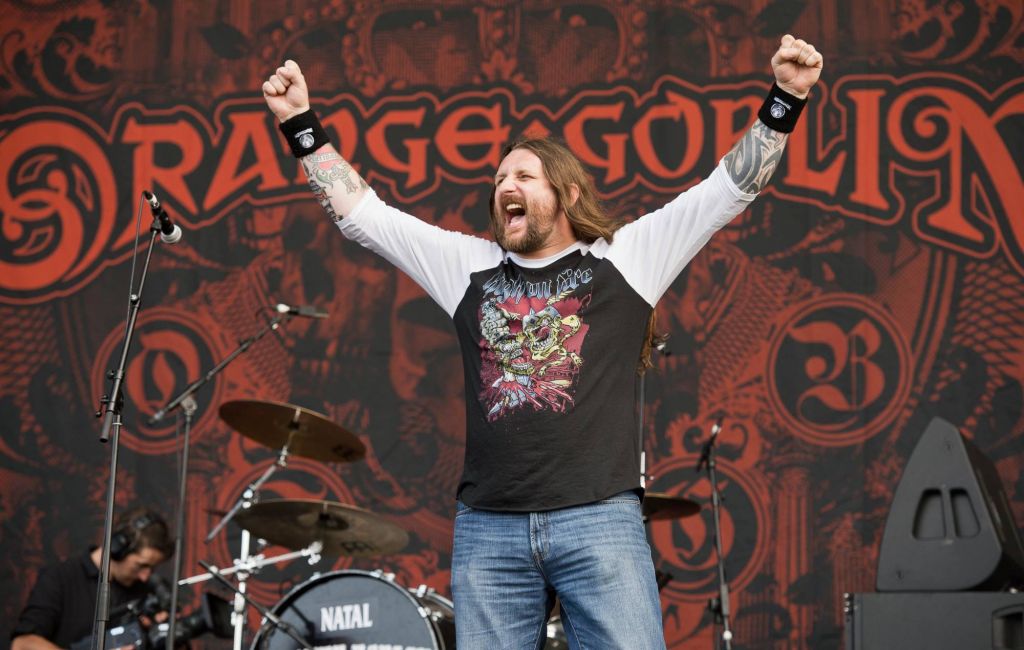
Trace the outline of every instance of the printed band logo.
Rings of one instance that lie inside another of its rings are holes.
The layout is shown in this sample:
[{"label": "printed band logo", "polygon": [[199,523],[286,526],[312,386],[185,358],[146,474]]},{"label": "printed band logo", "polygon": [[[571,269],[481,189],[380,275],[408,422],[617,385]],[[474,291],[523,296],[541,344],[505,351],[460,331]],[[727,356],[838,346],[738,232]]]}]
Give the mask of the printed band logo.
[{"label": "printed band logo", "polygon": [[888,313],[860,295],[844,294],[824,297],[801,307],[782,325],[770,345],[768,361],[768,387],[772,403],[781,421],[796,435],[816,445],[841,446],[858,443],[873,436],[890,424],[905,404],[910,390],[910,351],[899,327]]},{"label": "printed band logo", "polygon": [[[179,444],[175,436],[175,418],[173,414],[152,425],[145,421],[200,376],[201,372],[214,366],[216,349],[203,324],[166,308],[151,308],[139,317],[123,383],[126,416],[121,442],[135,451],[155,455],[175,452]],[[124,325],[114,327],[101,346],[92,372],[94,393],[98,395],[107,393],[111,389],[106,373],[116,368],[122,348]],[[198,399],[198,409],[193,418],[193,440],[202,435],[204,427],[215,414],[221,400],[221,382],[216,378],[198,394],[209,399]]]},{"label": "printed band logo", "polygon": [[571,297],[576,287],[591,282],[592,270],[571,269],[562,273],[554,281],[526,282],[520,278],[508,279],[501,270],[484,285],[485,297],[479,312],[483,354],[481,371],[482,389],[481,399],[489,420],[495,420],[514,410],[525,408],[535,411],[549,410],[562,413],[572,407],[577,379],[584,361],[580,354],[588,328],[578,314],[591,298],[588,292],[583,298]]},{"label": "printed band logo", "polygon": [[[0,300],[10,303],[39,302],[77,290],[105,266],[120,261],[131,244],[130,228],[114,224],[117,200],[160,186],[184,224],[197,227],[220,220],[239,204],[278,205],[309,194],[262,101],[231,99],[204,111],[186,105],[154,110],[132,102],[124,103],[105,134],[83,114],[57,108],[33,109],[0,120],[0,211]],[[1016,80],[990,92],[965,77],[932,73],[896,78],[886,75],[846,75],[820,93],[828,100],[806,114],[797,127],[771,188],[776,197],[885,227],[906,226],[922,241],[980,259],[1006,258],[1017,274],[1024,272],[1024,220],[1010,218],[1024,186],[1005,132],[1021,114],[1024,81]],[[512,133],[535,129],[561,136],[594,175],[603,197],[617,197],[641,185],[657,192],[680,192],[702,176],[735,140],[731,128],[758,106],[764,85],[746,82],[699,86],[666,75],[642,90],[625,84],[586,91],[557,106],[529,103],[505,88],[460,91],[443,97],[426,93],[387,97],[371,106],[351,94],[316,101],[324,125],[346,159],[365,166],[368,183],[385,186],[397,204],[411,204],[434,194],[443,182],[490,184],[502,149]],[[836,109],[840,123],[824,128],[824,108]]]},{"label": "printed band logo", "polygon": [[780,119],[784,116],[786,112],[786,108],[781,103],[777,102],[773,103],[770,109],[770,113],[775,119]]}]

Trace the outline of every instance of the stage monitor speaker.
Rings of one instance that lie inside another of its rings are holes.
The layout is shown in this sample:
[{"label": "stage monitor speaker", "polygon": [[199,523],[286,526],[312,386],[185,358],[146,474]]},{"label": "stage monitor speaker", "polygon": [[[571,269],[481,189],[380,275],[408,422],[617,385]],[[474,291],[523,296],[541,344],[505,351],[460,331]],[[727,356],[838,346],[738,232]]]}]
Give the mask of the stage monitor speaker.
[{"label": "stage monitor speaker", "polygon": [[910,456],[894,495],[880,546],[876,587],[880,591],[930,591],[995,590],[1024,585],[1024,548],[1007,498],[994,465],[950,423],[936,417],[930,423]]},{"label": "stage monitor speaker", "polygon": [[1024,594],[1001,592],[908,593],[870,593],[845,595],[844,620],[845,650],[1024,650]]}]

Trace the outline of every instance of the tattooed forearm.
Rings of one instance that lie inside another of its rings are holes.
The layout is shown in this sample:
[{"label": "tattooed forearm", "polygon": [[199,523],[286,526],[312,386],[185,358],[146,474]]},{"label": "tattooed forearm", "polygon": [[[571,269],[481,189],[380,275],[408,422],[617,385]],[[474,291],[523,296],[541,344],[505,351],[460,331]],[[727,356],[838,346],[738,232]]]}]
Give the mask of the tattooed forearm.
[{"label": "tattooed forearm", "polygon": [[723,159],[729,174],[741,191],[755,194],[765,187],[776,169],[788,138],[788,134],[775,131],[758,120]]},{"label": "tattooed forearm", "polygon": [[316,199],[320,204],[331,219],[336,222],[340,221],[342,218],[334,209],[331,203],[330,198],[323,187],[318,183],[314,176],[311,175],[307,177],[308,183]]},{"label": "tattooed forearm", "polygon": [[346,194],[354,194],[367,188],[366,184],[352,168],[350,164],[334,151],[327,151],[321,150],[300,159],[306,173],[308,182],[317,200],[334,221],[340,221],[343,215],[338,215],[331,202],[332,193],[335,189],[335,183],[340,181]]}]

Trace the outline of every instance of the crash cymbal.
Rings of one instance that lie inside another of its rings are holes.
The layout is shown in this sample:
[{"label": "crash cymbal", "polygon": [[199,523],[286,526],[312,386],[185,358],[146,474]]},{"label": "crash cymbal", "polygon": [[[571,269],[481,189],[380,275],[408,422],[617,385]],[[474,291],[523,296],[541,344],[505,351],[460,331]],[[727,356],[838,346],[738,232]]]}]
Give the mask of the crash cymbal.
[{"label": "crash cymbal", "polygon": [[323,543],[323,554],[359,557],[371,557],[398,552],[408,544],[409,536],[405,530],[380,516],[363,509],[339,503],[312,499],[277,499],[261,501],[238,513],[234,520],[254,536],[297,551],[316,541]]},{"label": "crash cymbal", "polygon": [[683,497],[670,495],[666,493],[646,492],[643,499],[642,510],[643,517],[648,521],[657,521],[689,517],[698,513],[700,509],[699,504]]},{"label": "crash cymbal", "polygon": [[280,449],[287,445],[290,454],[323,461],[350,462],[365,457],[366,448],[356,435],[330,420],[323,414],[291,404],[253,400],[236,400],[223,403],[218,411],[222,419],[242,435],[273,449]]}]

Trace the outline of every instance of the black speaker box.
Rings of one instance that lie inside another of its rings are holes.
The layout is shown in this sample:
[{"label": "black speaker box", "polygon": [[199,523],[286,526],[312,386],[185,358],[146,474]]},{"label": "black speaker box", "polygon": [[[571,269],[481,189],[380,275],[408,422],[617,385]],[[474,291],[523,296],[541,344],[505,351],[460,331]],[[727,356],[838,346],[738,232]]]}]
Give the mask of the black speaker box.
[{"label": "black speaker box", "polygon": [[923,593],[904,592],[900,593],[858,593],[845,595],[844,620],[845,650],[1024,650],[1024,594],[1005,592],[949,592]]},{"label": "black speaker box", "polygon": [[950,423],[935,417],[923,433],[908,461],[896,490],[883,534],[879,555],[876,588],[880,591],[957,591],[964,590],[999,591],[1024,584],[1024,549],[1009,502],[994,465]]}]

